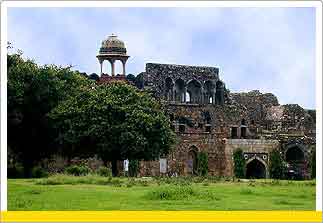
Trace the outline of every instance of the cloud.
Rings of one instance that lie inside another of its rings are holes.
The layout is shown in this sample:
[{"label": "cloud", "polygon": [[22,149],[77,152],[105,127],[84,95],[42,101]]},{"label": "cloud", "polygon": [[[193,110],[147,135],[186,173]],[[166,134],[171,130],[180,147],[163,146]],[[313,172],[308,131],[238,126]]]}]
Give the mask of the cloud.
[{"label": "cloud", "polygon": [[[118,34],[121,39],[125,41],[130,58],[127,65],[127,72],[137,74],[145,70],[145,63],[150,62],[216,66],[220,68],[220,77],[226,82],[226,86],[233,91],[244,91],[256,89],[266,92],[272,92],[277,95],[281,103],[297,103],[309,108],[315,108],[315,10],[311,8],[11,8],[9,12],[9,39],[13,41],[14,45],[24,51],[26,56],[34,58],[38,63],[73,64],[75,68],[88,73],[99,72],[99,65],[96,56],[102,40],[113,32]],[[109,70],[107,62],[104,70]],[[116,69],[121,71],[121,65]]]}]

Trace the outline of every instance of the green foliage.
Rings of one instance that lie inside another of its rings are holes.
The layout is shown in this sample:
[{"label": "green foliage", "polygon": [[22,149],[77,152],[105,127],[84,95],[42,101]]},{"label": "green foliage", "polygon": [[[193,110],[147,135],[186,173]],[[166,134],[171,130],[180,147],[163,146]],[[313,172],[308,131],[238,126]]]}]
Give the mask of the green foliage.
[{"label": "green foliage", "polygon": [[314,179],[316,178],[316,150],[314,145],[312,148],[311,161],[310,166],[311,164],[311,178]]},{"label": "green foliage", "polygon": [[139,172],[139,161],[137,160],[130,160],[129,163],[129,176],[132,177],[137,177],[137,176]]},{"label": "green foliage", "polygon": [[237,178],[243,178],[245,177],[245,173],[246,165],[245,160],[244,158],[242,149],[238,149],[233,153],[234,165],[234,173]]},{"label": "green foliage", "polygon": [[36,166],[32,168],[32,170],[31,174],[32,178],[43,178],[48,177],[49,173],[48,175],[48,172],[39,166]]},{"label": "green foliage", "polygon": [[200,152],[199,154],[198,152],[197,161],[197,171],[200,176],[207,176],[208,172],[208,154],[205,152]]},{"label": "green foliage", "polygon": [[90,173],[90,169],[86,166],[82,166],[72,165],[74,166],[70,166],[65,169],[65,172],[70,175],[77,176],[84,176]]},{"label": "green foliage", "polygon": [[12,165],[8,166],[7,171],[7,177],[10,178],[23,178],[24,176],[24,170],[23,166],[19,164],[14,164],[16,165]]},{"label": "green foliage", "polygon": [[58,146],[55,142],[58,132],[53,129],[50,121],[48,115],[58,104],[68,98],[73,98],[83,88],[89,85],[90,81],[86,78],[82,76],[77,72],[71,71],[69,67],[65,68],[52,65],[38,66],[33,60],[26,60],[22,58],[21,54],[12,54],[7,56],[8,80],[7,88],[8,96],[8,145],[13,152],[18,155],[24,167],[25,174],[30,176],[32,167],[36,162],[53,154]]},{"label": "green foliage", "polygon": [[124,83],[117,82],[107,85],[99,85],[92,88],[85,89],[78,95],[63,102],[51,112],[50,117],[60,131],[61,135],[60,140],[64,143],[76,147],[84,144],[81,142],[90,142],[88,144],[95,148],[97,153],[104,162],[109,161],[122,160],[127,158],[132,159],[140,159],[151,160],[168,153],[175,140],[175,136],[171,129],[169,120],[161,109],[160,104],[148,94],[137,90],[136,88]]},{"label": "green foliage", "polygon": [[269,163],[269,173],[271,178],[276,179],[283,179],[284,177],[284,173],[285,169],[283,160],[279,151],[279,150],[276,149],[271,152],[270,151],[269,158],[270,158]]},{"label": "green foliage", "polygon": [[110,168],[103,166],[102,166],[97,170],[97,174],[100,176],[106,177],[110,177],[112,176],[112,172]]}]

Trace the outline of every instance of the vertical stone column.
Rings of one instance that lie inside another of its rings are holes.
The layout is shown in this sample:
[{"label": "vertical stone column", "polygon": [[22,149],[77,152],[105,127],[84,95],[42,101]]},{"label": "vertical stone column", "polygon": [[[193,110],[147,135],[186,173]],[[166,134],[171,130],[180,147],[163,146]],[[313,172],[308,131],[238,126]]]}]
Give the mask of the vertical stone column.
[{"label": "vertical stone column", "polygon": [[111,75],[114,76],[115,76],[115,60],[112,60],[110,61],[111,65]]},{"label": "vertical stone column", "polygon": [[123,69],[123,73],[124,77],[126,75],[126,71],[125,64],[126,66],[126,61],[122,60]]},{"label": "vertical stone column", "polygon": [[100,66],[100,73],[102,76],[103,72],[103,67],[102,69],[103,64],[103,60],[99,60]]}]

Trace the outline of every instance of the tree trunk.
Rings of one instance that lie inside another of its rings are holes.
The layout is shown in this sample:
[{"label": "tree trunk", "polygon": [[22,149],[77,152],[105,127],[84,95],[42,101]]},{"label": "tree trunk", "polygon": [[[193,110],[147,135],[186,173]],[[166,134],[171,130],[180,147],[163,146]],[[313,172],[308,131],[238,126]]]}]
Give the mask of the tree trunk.
[{"label": "tree trunk", "polygon": [[119,176],[118,175],[117,160],[113,160],[111,161],[112,167],[112,173],[113,177]]}]

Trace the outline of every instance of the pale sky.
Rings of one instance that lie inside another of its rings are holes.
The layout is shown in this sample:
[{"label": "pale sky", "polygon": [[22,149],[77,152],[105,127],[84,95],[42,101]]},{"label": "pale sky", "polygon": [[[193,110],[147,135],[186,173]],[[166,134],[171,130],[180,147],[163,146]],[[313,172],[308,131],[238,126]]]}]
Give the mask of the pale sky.
[{"label": "pale sky", "polygon": [[[280,104],[299,104],[306,108],[315,108],[315,8],[310,8],[8,8],[8,40],[13,43],[14,47],[22,50],[25,57],[31,58],[40,64],[73,65],[74,69],[89,73],[100,73],[100,67],[96,57],[101,44],[102,40],[112,33],[117,34],[119,38],[125,42],[130,57],[127,63],[127,72],[136,75],[145,70],[145,63],[150,62],[210,66],[220,67],[219,75],[231,92],[243,92],[257,89],[264,93],[269,92],[273,93],[278,97]],[[121,64],[117,68],[117,73],[121,73]],[[105,72],[109,72],[108,63],[106,63]]]}]

